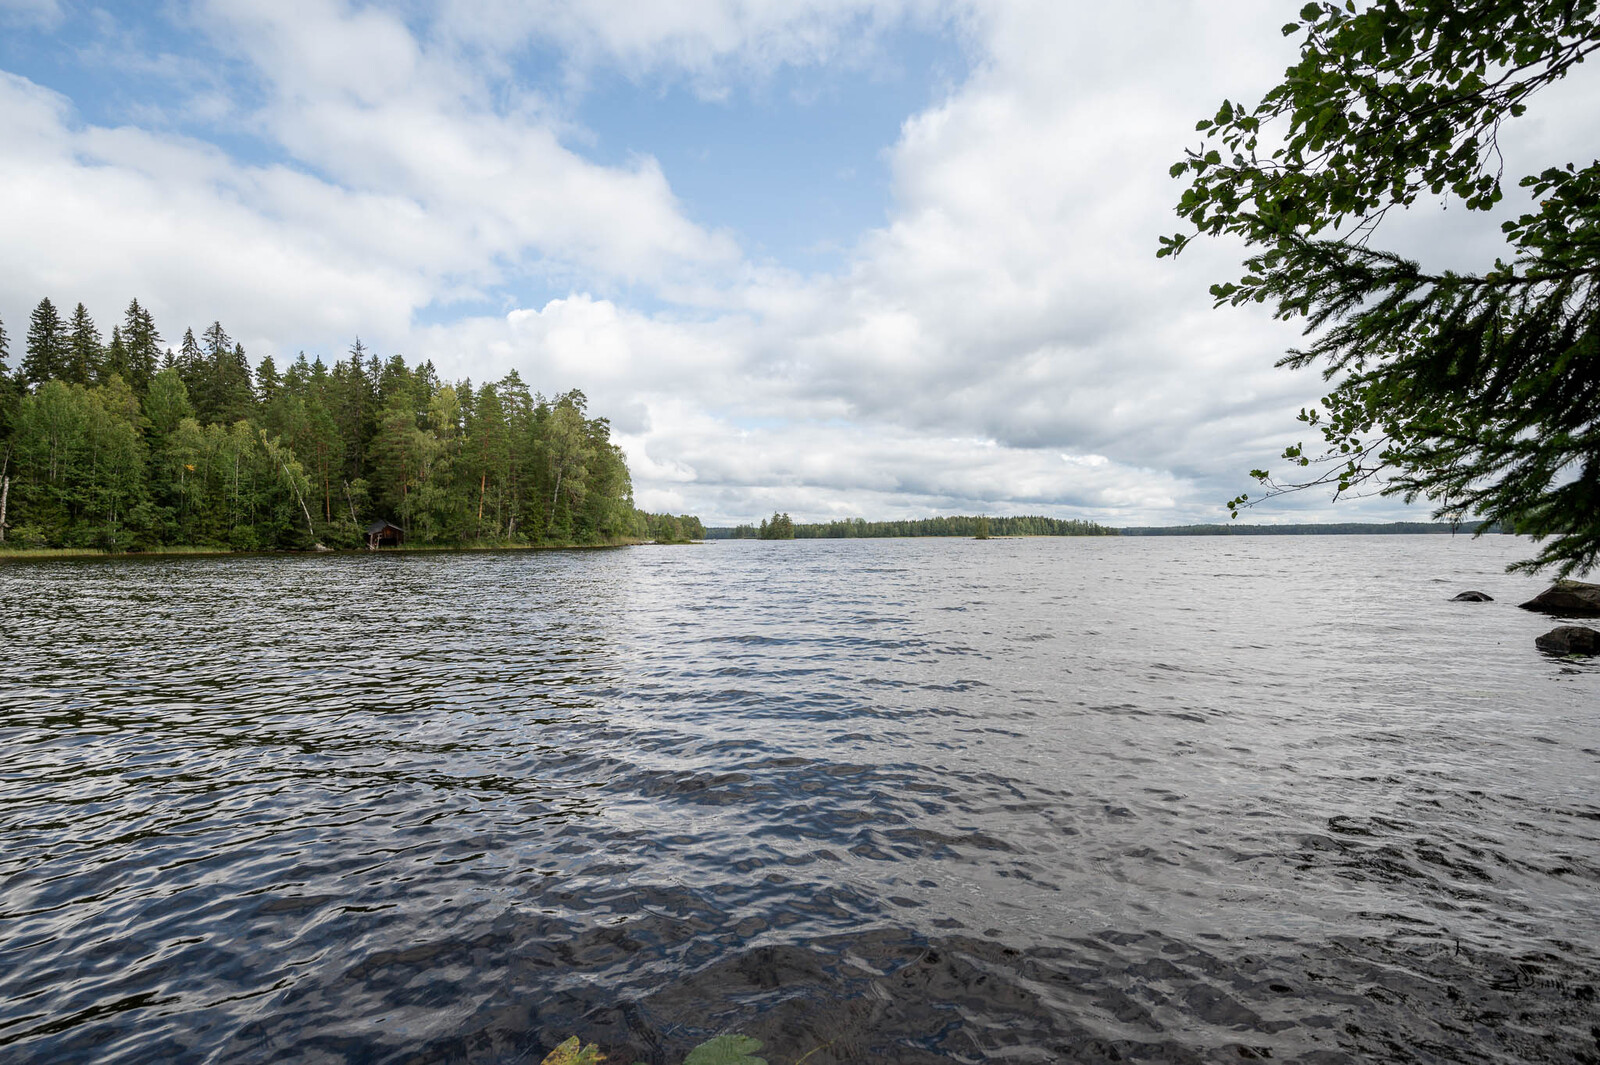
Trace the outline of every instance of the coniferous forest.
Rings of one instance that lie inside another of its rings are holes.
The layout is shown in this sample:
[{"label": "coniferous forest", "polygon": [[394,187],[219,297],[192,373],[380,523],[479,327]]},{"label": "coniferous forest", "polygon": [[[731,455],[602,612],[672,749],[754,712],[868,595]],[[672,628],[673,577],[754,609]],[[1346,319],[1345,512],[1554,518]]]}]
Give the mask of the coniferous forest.
[{"label": "coniferous forest", "polygon": [[648,515],[634,509],[629,471],[604,417],[590,417],[582,391],[546,396],[531,390],[515,370],[494,383],[444,382],[426,360],[412,367],[398,354],[382,360],[358,341],[332,366],[303,354],[281,368],[267,355],[254,364],[219,322],[168,345],[147,309],[134,299],[107,338],[81,303],[65,314],[46,298],[34,309],[20,344],[0,325],[0,535],[5,547],[87,548],[117,551],[179,546],[240,550],[364,546],[367,523],[383,519],[403,527],[408,546],[595,544],[649,538],[681,540],[703,532],[693,516]]}]

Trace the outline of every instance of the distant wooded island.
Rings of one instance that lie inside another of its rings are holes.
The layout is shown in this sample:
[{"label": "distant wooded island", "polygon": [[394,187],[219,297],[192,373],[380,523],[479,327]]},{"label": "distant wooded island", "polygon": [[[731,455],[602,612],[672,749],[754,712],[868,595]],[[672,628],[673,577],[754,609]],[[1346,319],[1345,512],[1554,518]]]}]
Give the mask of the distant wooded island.
[{"label": "distant wooded island", "polygon": [[759,526],[747,524],[730,527],[714,527],[705,529],[705,539],[832,539],[910,537],[975,537],[984,531],[990,536],[1092,536],[1118,535],[1118,530],[1087,521],[1036,516],[1005,517],[961,516],[935,517],[926,519],[870,522],[860,518],[821,523],[795,523],[785,514],[776,514]]}]

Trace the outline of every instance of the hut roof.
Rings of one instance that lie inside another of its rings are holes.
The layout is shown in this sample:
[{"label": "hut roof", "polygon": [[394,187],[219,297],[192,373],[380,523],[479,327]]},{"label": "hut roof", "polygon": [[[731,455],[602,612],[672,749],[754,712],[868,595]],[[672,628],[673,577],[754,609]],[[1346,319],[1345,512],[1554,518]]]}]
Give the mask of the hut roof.
[{"label": "hut roof", "polygon": [[387,529],[393,529],[398,532],[404,531],[400,526],[392,522],[385,520],[378,520],[369,525],[366,531],[369,536],[381,533]]}]

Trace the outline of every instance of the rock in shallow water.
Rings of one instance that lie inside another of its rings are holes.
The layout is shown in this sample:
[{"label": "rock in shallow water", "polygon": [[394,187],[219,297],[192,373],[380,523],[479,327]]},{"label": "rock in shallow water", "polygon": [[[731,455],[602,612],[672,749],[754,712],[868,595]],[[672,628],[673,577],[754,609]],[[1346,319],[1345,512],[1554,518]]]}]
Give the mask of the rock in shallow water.
[{"label": "rock in shallow water", "polygon": [[1600,654],[1600,631],[1584,626],[1560,626],[1536,638],[1536,647],[1543,652],[1560,655],[1593,655]]},{"label": "rock in shallow water", "polygon": [[1494,601],[1492,596],[1480,591],[1472,590],[1468,590],[1460,593],[1453,597],[1451,601],[1456,602],[1490,602]]},{"label": "rock in shallow water", "polygon": [[1523,609],[1550,614],[1573,616],[1600,616],[1600,585],[1562,579],[1529,601],[1519,605]]}]

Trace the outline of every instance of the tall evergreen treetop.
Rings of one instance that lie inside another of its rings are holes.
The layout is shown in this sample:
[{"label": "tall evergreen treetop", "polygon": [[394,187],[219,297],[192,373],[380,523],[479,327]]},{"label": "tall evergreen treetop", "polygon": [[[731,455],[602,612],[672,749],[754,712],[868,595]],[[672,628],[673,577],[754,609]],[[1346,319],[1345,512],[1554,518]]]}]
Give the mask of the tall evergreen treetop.
[{"label": "tall evergreen treetop", "polygon": [[74,309],[69,325],[67,362],[61,377],[72,383],[89,386],[101,377],[101,363],[104,357],[102,336],[83,303],[79,302]]},{"label": "tall evergreen treetop", "polygon": [[36,387],[46,381],[62,377],[66,366],[68,340],[66,328],[52,302],[46,296],[38,304],[30,317],[25,356],[21,368],[21,378],[26,386]]},{"label": "tall evergreen treetop", "polygon": [[111,339],[106,348],[100,369],[99,380],[103,383],[108,382],[114,375],[133,386],[133,378],[127,348],[120,325],[114,325]]},{"label": "tall evergreen treetop", "polygon": [[255,390],[258,403],[263,406],[269,405],[277,396],[283,384],[272,357],[268,354],[263,356],[255,371]]},{"label": "tall evergreen treetop", "polygon": [[[8,337],[5,331],[3,322],[0,322],[0,457],[6,454],[10,440],[18,398],[16,394],[21,384],[20,380],[13,380],[7,369],[6,360],[8,353]],[[0,527],[0,536],[3,536],[4,529]]]},{"label": "tall evergreen treetop", "polygon": [[150,311],[133,298],[126,309],[122,329],[123,339],[126,346],[130,380],[136,391],[143,393],[160,367],[162,338],[157,330]]},{"label": "tall evergreen treetop", "polygon": [[180,344],[179,351],[174,365],[182,377],[187,388],[192,392],[198,386],[204,375],[205,369],[205,357],[193,333],[192,328],[186,328]]},{"label": "tall evergreen treetop", "polygon": [[204,332],[201,337],[204,352],[210,359],[215,360],[232,349],[233,341],[219,321],[214,321]]}]

